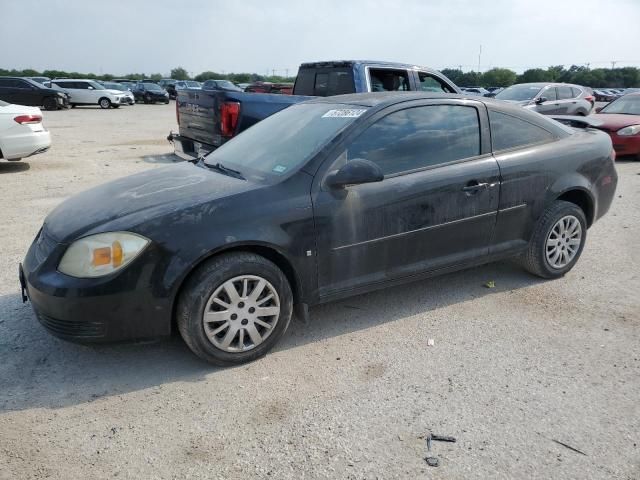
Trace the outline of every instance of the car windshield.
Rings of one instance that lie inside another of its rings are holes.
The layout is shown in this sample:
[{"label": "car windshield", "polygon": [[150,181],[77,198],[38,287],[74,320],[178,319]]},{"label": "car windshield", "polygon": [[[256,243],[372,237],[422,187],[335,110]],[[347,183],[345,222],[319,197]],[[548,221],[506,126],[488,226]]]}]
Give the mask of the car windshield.
[{"label": "car windshield", "polygon": [[185,83],[187,87],[192,88],[199,88],[200,86],[199,82],[195,81],[186,81]]},{"label": "car windshield", "polygon": [[515,85],[510,87],[509,87],[497,94],[495,98],[503,100],[520,101],[524,101],[533,99],[540,91],[542,87],[534,85]]},{"label": "car windshield", "polygon": [[219,163],[228,168],[236,170],[249,180],[260,182],[269,182],[297,170],[316,152],[334,138],[337,133],[353,122],[366,111],[365,107],[340,104],[301,104],[292,106],[275,114],[256,124],[205,157],[206,165],[214,166]]},{"label": "car windshield", "polygon": [[105,88],[110,89],[121,91],[124,91],[125,89],[126,88],[122,85],[118,83],[112,82],[104,82],[104,84]]},{"label": "car windshield", "polygon": [[143,83],[143,85],[146,90],[153,91],[162,91],[163,89],[158,85],[154,83]]},{"label": "car windshield", "polygon": [[623,96],[604,107],[599,113],[618,114],[640,115],[640,95],[630,95],[628,96]]},{"label": "car windshield", "polygon": [[88,84],[94,88],[94,90],[103,90],[106,88],[104,87],[98,83],[94,81],[89,81]]}]

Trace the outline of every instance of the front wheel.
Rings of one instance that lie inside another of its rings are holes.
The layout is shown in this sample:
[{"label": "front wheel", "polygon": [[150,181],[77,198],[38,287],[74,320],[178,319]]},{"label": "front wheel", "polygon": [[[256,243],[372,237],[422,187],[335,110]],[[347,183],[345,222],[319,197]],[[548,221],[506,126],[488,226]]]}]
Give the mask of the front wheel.
[{"label": "front wheel", "polygon": [[104,109],[109,109],[111,106],[111,101],[107,98],[101,98],[98,103],[101,108]]},{"label": "front wheel", "polygon": [[587,233],[587,224],[585,215],[582,209],[573,203],[562,201],[557,201],[549,207],[538,221],[528,248],[522,259],[523,267],[532,274],[545,278],[557,278],[562,276],[572,269],[579,259],[585,244]]},{"label": "front wheel", "polygon": [[48,97],[44,99],[43,104],[44,109],[48,111],[57,110],[58,106],[55,98],[51,97]]},{"label": "front wheel", "polygon": [[283,273],[275,264],[263,257],[252,253],[238,253],[224,254],[209,261],[195,271],[186,283],[179,298],[176,312],[178,328],[185,342],[197,356],[215,365],[226,366],[252,361],[266,354],[284,334],[292,317],[293,298],[289,282]]}]

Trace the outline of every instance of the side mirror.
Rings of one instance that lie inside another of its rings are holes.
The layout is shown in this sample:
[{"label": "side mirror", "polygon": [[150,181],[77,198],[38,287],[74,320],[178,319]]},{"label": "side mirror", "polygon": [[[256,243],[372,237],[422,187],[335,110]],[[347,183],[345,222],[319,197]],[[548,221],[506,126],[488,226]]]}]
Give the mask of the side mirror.
[{"label": "side mirror", "polygon": [[328,176],[326,183],[330,188],[343,188],[349,185],[355,185],[368,183],[379,182],[384,179],[384,175],[379,166],[372,162],[365,159],[354,159],[349,161],[342,167]]},{"label": "side mirror", "polygon": [[604,108],[602,107],[596,107],[595,111],[596,113],[600,113],[600,111]]},{"label": "side mirror", "polygon": [[535,100],[535,104],[541,104],[547,101],[547,98],[545,97],[539,97]]},{"label": "side mirror", "polygon": [[88,86],[89,91],[90,90],[93,90],[95,88],[91,86]]}]

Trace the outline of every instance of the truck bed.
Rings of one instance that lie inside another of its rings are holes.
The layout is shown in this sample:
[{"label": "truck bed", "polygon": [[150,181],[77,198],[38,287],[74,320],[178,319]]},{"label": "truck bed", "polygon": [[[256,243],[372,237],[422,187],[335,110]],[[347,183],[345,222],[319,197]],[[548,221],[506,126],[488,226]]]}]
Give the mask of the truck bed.
[{"label": "truck bed", "polygon": [[[170,139],[176,142],[176,152],[186,157],[196,157],[203,151],[210,151],[220,146],[228,139],[263,119],[293,104],[307,100],[314,97],[273,94],[268,94],[206,90],[182,90],[177,93],[176,104],[180,135],[171,134]],[[232,135],[223,136],[221,128],[220,108],[226,102],[234,102],[240,105],[240,111],[237,124]]]}]

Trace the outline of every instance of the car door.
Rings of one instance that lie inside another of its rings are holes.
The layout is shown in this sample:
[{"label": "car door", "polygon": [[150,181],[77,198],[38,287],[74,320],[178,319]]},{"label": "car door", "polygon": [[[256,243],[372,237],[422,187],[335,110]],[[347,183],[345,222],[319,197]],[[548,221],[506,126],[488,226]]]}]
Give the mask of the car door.
[{"label": "car door", "polygon": [[364,158],[378,164],[386,176],[382,182],[351,186],[338,190],[327,188],[320,179],[312,192],[318,251],[318,280],[320,297],[331,297],[379,283],[466,262],[487,255],[496,215],[499,195],[499,168],[489,149],[489,135],[485,109],[479,102],[450,101],[412,102],[379,113],[364,130],[342,144],[327,162],[326,171],[316,177],[321,178],[354,158]]},{"label": "car door", "polygon": [[558,98],[560,105],[559,109],[558,114],[568,115],[573,114],[577,107],[578,99],[576,98],[580,92],[576,89],[572,88],[569,86],[558,86]]},{"label": "car door", "polygon": [[14,97],[14,103],[22,105],[33,106],[41,106],[43,100],[38,88],[34,86],[30,83],[22,79],[13,79],[15,92]]},{"label": "car door", "polygon": [[557,96],[557,90],[555,86],[548,86],[538,94],[537,98],[543,98],[547,99],[542,103],[536,104],[535,111],[542,114],[546,115],[561,114],[561,107],[558,101]]},{"label": "car door", "polygon": [[15,87],[15,80],[10,78],[0,78],[0,100],[10,103],[15,104],[17,103],[16,98],[17,90]]}]

